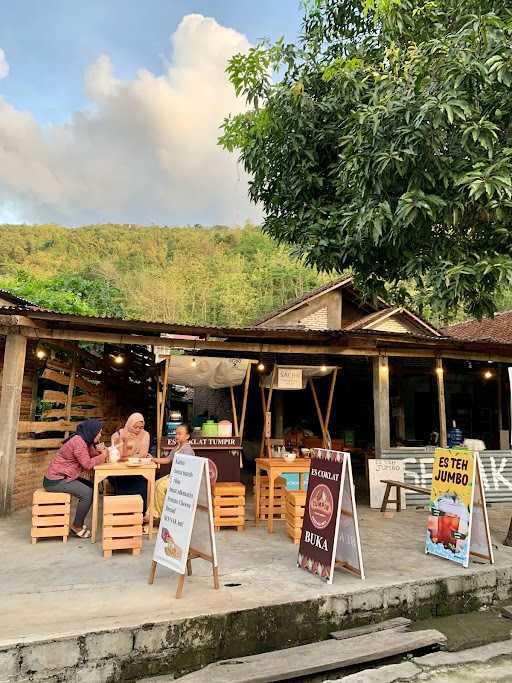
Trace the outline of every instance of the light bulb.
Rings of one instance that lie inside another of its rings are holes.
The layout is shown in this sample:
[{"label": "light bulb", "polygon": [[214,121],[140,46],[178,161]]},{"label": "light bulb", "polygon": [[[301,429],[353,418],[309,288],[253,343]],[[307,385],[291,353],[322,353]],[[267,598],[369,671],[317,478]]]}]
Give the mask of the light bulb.
[{"label": "light bulb", "polygon": [[41,360],[45,358],[46,358],[46,351],[43,349],[37,349],[36,353],[36,357]]},{"label": "light bulb", "polygon": [[486,379],[488,379],[492,378],[492,372],[488,370],[486,372],[485,370],[484,377]]},{"label": "light bulb", "polygon": [[324,364],[322,364],[321,369],[322,372],[326,372],[327,370],[327,366]]},{"label": "light bulb", "polygon": [[113,356],[114,363],[119,365],[123,363],[124,361],[124,357],[120,354]]},{"label": "light bulb", "polygon": [[265,366],[261,360],[257,366],[257,370],[261,372],[263,372],[265,370]]}]

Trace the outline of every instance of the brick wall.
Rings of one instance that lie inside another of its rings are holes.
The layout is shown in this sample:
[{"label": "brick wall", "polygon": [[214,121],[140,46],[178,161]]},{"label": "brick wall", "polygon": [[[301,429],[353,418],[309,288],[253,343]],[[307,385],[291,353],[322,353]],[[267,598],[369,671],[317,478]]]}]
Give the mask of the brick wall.
[{"label": "brick wall", "polygon": [[[42,476],[45,470],[50,456],[35,455],[27,452],[17,451],[14,495],[12,509],[16,510],[30,505],[33,491],[41,485]],[[34,394],[37,381],[37,360],[35,356],[35,343],[28,342],[20,410],[20,420],[29,420],[33,418],[35,409]],[[5,338],[0,337],[0,375],[2,371],[4,359]]]}]

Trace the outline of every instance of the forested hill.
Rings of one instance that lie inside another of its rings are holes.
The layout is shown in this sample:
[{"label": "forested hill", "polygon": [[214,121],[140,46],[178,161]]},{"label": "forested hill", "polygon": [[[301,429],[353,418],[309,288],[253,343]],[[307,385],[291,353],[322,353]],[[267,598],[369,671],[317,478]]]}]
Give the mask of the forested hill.
[{"label": "forested hill", "polygon": [[218,325],[243,325],[328,280],[328,276],[319,274],[291,256],[286,248],[278,246],[253,226],[238,228],[216,227],[212,228],[194,227],[180,228],[107,225],[73,228],[50,226],[4,226],[0,227],[2,249],[0,268],[0,287],[41,305],[63,312],[95,315],[110,315],[173,322]]}]

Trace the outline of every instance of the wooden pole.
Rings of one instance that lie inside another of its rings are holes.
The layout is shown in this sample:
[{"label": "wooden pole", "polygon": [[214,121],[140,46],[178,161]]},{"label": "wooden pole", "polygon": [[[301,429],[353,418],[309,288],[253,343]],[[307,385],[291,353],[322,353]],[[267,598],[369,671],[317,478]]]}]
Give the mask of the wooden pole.
[{"label": "wooden pole", "polygon": [[236,407],[234,391],[233,386],[230,386],[231,405],[234,424],[234,428],[235,436],[239,437],[239,432],[237,412]]},{"label": "wooden pole", "polygon": [[157,457],[161,457],[161,442],[162,438],[161,411],[161,370],[159,367],[158,372],[156,379],[157,384],[156,393],[156,400],[157,404],[156,407],[157,429]]},{"label": "wooden pole", "polygon": [[19,334],[8,334],[6,338],[0,400],[0,517],[9,514],[12,507],[12,498],[14,490],[16,465],[16,446],[18,422],[20,415],[21,398],[26,354],[26,338]]},{"label": "wooden pole", "polygon": [[[65,420],[69,422],[71,417],[72,404],[75,384],[75,378],[77,366],[77,358],[74,354],[71,370],[66,402],[66,413]],[[69,432],[65,432],[64,438],[67,438],[69,436]]]},{"label": "wooden pole", "polygon": [[329,430],[329,425],[331,414],[332,405],[335,386],[337,380],[338,368],[336,367],[333,371],[331,379],[330,389],[326,413],[325,422],[324,421],[326,431],[330,437]]},{"label": "wooden pole", "polygon": [[313,380],[310,376],[309,381],[310,386],[313,396],[315,407],[316,407],[317,415],[320,425],[322,434],[322,438],[323,446],[325,447],[327,439],[326,431],[319,403],[318,398],[314,384]]},{"label": "wooden pole", "polygon": [[441,358],[436,359],[435,367],[437,380],[438,394],[439,422],[440,438],[440,447],[447,448],[447,433],[446,412],[445,397],[444,374],[443,362]]},{"label": "wooden pole", "polygon": [[261,383],[260,386],[260,392],[262,403],[262,434],[260,448],[260,453],[259,458],[263,457],[265,441],[266,412],[266,402],[265,389]]},{"label": "wooden pole", "polygon": [[239,430],[241,439],[243,439],[245,423],[246,411],[247,406],[248,394],[250,383],[250,379],[251,373],[252,363],[249,363],[247,369],[245,380],[244,391],[243,396],[242,409],[240,422],[240,426]]},{"label": "wooden pole", "polygon": [[167,393],[168,389],[169,378],[169,374],[171,358],[170,357],[165,359],[164,372],[161,401],[160,410],[161,410],[160,423],[161,432],[163,432],[165,417],[165,413]]},{"label": "wooden pole", "polygon": [[382,457],[382,450],[390,448],[390,427],[389,404],[389,368],[387,356],[380,356],[373,359],[373,387],[374,409],[375,443],[375,454],[376,458]]}]

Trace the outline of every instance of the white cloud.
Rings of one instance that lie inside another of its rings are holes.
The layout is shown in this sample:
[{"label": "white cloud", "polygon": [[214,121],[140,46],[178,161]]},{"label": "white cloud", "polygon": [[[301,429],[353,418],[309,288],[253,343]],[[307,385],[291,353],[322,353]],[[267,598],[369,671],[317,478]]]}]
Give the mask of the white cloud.
[{"label": "white cloud", "polygon": [[249,42],[242,34],[221,26],[214,19],[192,14],[184,17],[171,39],[172,57],[166,73],[160,76],[141,69],[132,81],[119,80],[108,55],[101,55],[88,70],[85,81],[90,107],[74,114],[69,124],[41,127],[31,114],[17,110],[0,97],[0,203],[5,202],[26,222],[53,221],[75,225],[90,222],[118,222],[176,224],[201,222],[230,224],[259,216],[257,209],[250,205],[247,195],[247,179],[237,166],[236,159],[216,146],[220,125],[227,114],[241,111],[244,103],[236,99],[224,71],[230,55],[249,49]]},{"label": "white cloud", "polygon": [[9,72],[9,67],[10,69],[8,62],[7,62],[4,50],[0,48],[0,79],[6,78],[8,76]]}]

